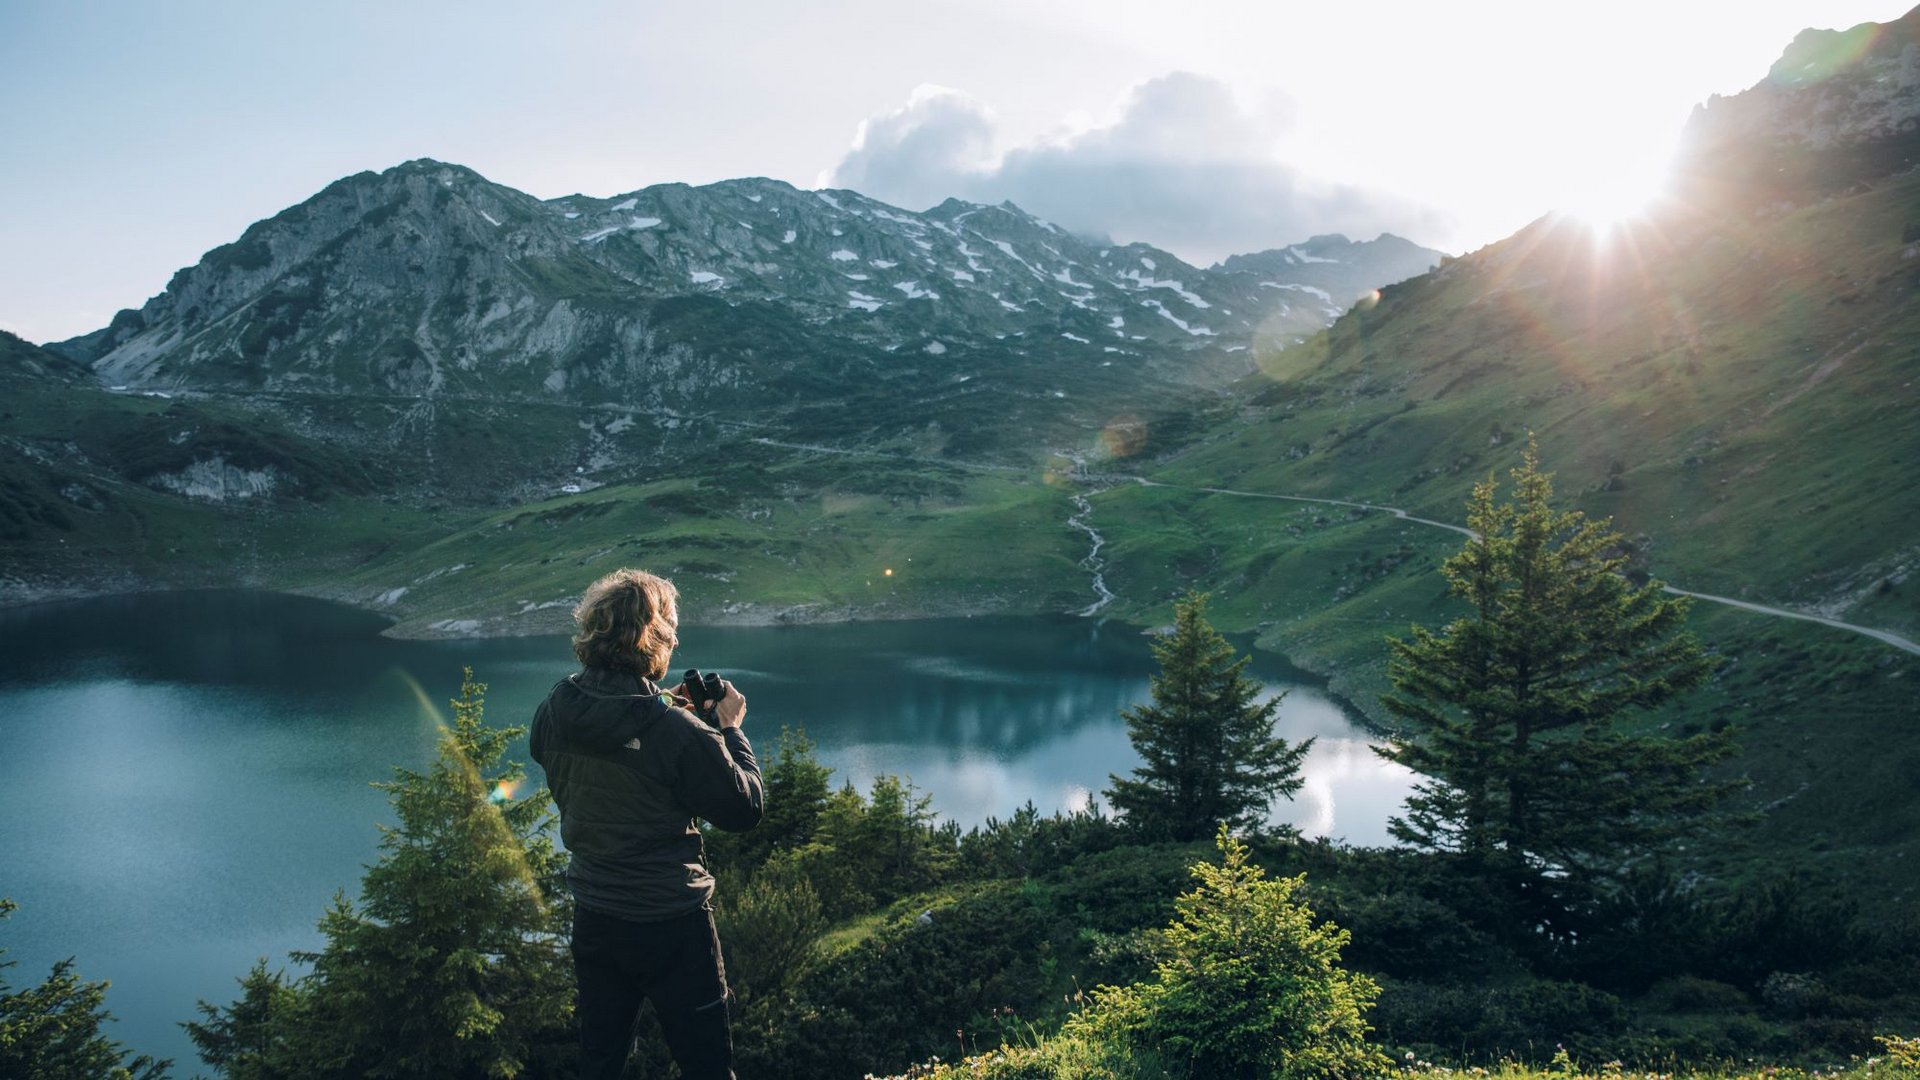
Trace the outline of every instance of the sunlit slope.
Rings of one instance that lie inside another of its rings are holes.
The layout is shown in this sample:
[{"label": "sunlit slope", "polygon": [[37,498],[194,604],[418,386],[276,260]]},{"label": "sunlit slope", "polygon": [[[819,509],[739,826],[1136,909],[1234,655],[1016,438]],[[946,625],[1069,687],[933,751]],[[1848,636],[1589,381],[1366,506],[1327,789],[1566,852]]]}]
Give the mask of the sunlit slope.
[{"label": "sunlit slope", "polygon": [[1378,305],[1357,309],[1306,345],[1262,357],[1241,418],[1153,474],[1168,481],[1370,501],[1453,522],[1472,482],[1510,467],[1531,430],[1563,496],[1594,515],[1610,516],[1635,545],[1636,566],[1687,588],[1798,607],[1910,632],[1920,623],[1920,610],[1904,577],[1920,551],[1915,377],[1920,374],[1920,179],[1910,175],[1797,209],[1735,217],[1682,207],[1604,239],[1571,220],[1548,220],[1420,279],[1384,290]]},{"label": "sunlit slope", "polygon": [[[1457,525],[1472,483],[1507,473],[1533,430],[1562,500],[1614,521],[1631,543],[1635,568],[1689,589],[1829,615],[1914,636],[1920,622],[1909,572],[1920,552],[1914,380],[1920,376],[1920,179],[1909,175],[1802,206],[1734,217],[1678,209],[1599,244],[1583,224],[1551,220],[1399,287],[1301,347],[1259,357],[1263,374],[1245,386],[1238,410],[1218,410],[1188,449],[1150,463],[1121,459],[1109,465],[1170,486],[1120,481],[1093,499],[1119,615],[1164,620],[1166,595],[1184,586],[1213,590],[1218,619],[1331,679],[1334,688],[1384,723],[1377,696],[1387,687],[1384,636],[1461,615],[1436,567],[1464,538],[1381,511],[1201,491],[1210,488],[1370,503]],[[1756,816],[1754,826],[1686,856],[1704,871],[1737,876],[1794,864],[1912,896],[1920,809],[1911,799],[1920,660],[1862,635],[1699,602],[1689,622],[1717,662],[1710,684],[1665,711],[1635,722],[1683,733],[1730,724],[1741,752],[1727,770],[1754,783],[1735,803]]]}]

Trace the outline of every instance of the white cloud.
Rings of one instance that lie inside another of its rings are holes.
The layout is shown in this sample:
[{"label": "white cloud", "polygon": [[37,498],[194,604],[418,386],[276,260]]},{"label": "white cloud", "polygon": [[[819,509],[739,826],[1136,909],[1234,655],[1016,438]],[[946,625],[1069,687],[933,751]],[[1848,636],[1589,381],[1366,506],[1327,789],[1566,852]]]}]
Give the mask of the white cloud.
[{"label": "white cloud", "polygon": [[821,186],[846,187],[899,205],[922,209],[955,194],[955,181],[990,167],[993,152],[994,120],[991,110],[982,102],[958,90],[927,84],[915,89],[904,107],[860,122],[851,148],[835,169],[821,177]]},{"label": "white cloud", "polygon": [[1341,232],[1362,240],[1387,230],[1420,238],[1443,230],[1438,212],[1386,192],[1314,178],[1278,157],[1273,149],[1285,133],[1284,110],[1243,108],[1225,82],[1177,71],[1134,87],[1113,122],[1058,139],[1017,146],[996,157],[994,116],[987,104],[959,91],[922,86],[904,107],[863,122],[851,150],[822,182],[854,188],[873,197],[917,209],[953,196],[986,203],[1009,199],[1028,211],[1078,232],[1151,242],[1202,264],[1231,254],[1281,246],[1320,233]]}]

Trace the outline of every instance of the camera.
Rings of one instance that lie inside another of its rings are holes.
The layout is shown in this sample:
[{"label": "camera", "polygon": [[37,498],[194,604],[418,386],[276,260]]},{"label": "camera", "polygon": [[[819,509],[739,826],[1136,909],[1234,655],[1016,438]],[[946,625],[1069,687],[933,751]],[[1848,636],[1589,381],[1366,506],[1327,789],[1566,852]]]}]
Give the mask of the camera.
[{"label": "camera", "polygon": [[712,721],[714,708],[726,695],[726,689],[717,673],[709,672],[703,674],[696,668],[690,668],[684,674],[683,685],[693,711],[704,719]]}]

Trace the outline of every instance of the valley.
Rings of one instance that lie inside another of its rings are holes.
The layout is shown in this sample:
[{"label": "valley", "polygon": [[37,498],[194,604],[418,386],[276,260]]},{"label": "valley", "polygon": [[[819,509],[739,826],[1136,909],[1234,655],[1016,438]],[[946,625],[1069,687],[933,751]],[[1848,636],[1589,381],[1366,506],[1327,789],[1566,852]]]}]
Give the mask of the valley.
[{"label": "valley", "polygon": [[1156,247],[1075,236],[1016,207],[947,201],[918,214],[848,191],[808,192],[760,178],[539,201],[457,165],[423,159],[345,178],[183,269],[162,294],[94,333],[42,346],[0,337],[0,601],[168,587],[250,586],[338,599],[384,615],[398,637],[500,636],[560,631],[583,582],[616,565],[641,564],[680,581],[690,622],[739,625],[1070,612],[1154,628],[1186,589],[1213,592],[1216,621],[1315,673],[1380,725],[1388,636],[1457,615],[1436,568],[1461,542],[1462,505],[1474,483],[1503,476],[1532,437],[1564,500],[1620,530],[1632,572],[1698,596],[1691,619],[1719,663],[1710,687],[1645,723],[1740,728],[1762,849],[1912,891],[1920,812],[1901,794],[1915,761],[1892,749],[1848,801],[1814,796],[1850,745],[1904,746],[1920,620],[1915,372],[1920,340],[1920,189],[1896,32],[1823,82],[1766,82],[1697,114],[1669,197],[1638,220],[1609,230],[1553,215],[1483,249],[1451,258],[1398,239],[1324,236],[1198,268]]}]

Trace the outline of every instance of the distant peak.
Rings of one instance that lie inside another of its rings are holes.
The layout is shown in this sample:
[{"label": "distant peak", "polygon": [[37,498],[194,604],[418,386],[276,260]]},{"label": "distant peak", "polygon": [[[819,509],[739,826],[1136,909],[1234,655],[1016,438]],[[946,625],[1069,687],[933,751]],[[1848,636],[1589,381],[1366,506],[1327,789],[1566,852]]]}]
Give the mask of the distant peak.
[{"label": "distant peak", "polygon": [[797,193],[798,189],[786,181],[762,176],[746,176],[718,181],[708,186],[719,188],[735,188],[733,187],[776,190],[785,193]]}]

